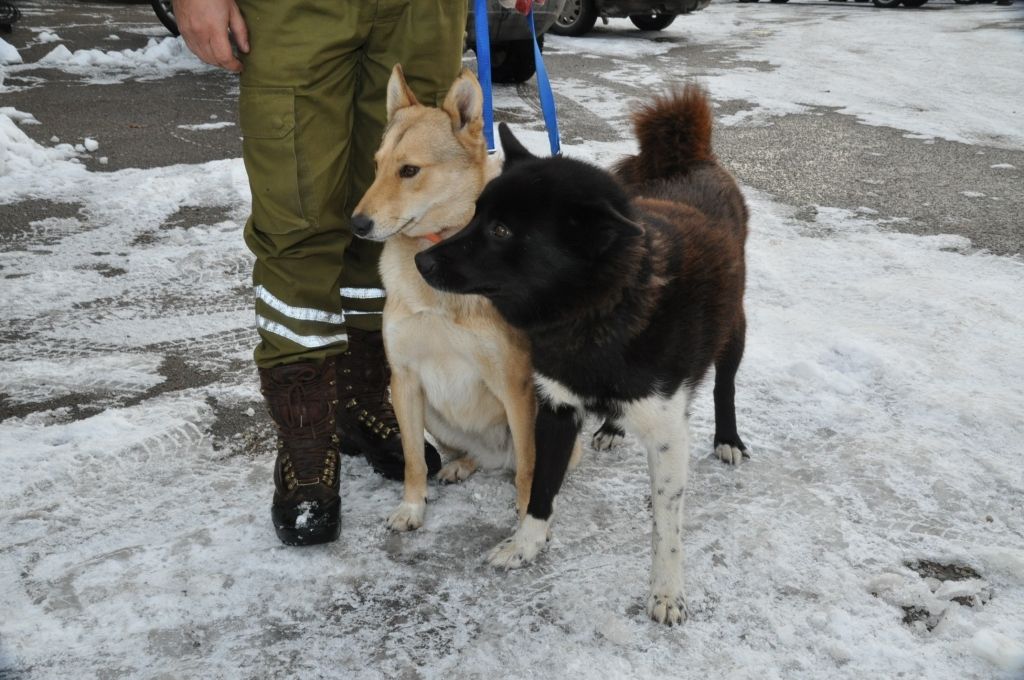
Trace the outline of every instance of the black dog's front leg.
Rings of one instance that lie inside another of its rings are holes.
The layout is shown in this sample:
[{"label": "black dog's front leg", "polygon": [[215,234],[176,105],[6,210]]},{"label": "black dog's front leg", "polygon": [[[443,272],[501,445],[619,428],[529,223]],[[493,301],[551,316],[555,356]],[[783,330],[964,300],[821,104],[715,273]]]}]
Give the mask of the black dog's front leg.
[{"label": "black dog's front leg", "polygon": [[547,542],[554,498],[557,494],[564,478],[582,423],[582,413],[569,405],[553,406],[543,397],[540,402],[536,425],[536,462],[527,512],[514,535],[494,548],[488,556],[489,562],[496,566],[515,568],[532,562]]},{"label": "black dog's front leg", "polygon": [[553,501],[559,490],[564,479],[574,446],[582,426],[582,415],[574,407],[566,405],[552,406],[546,399],[542,399],[540,405],[536,422],[536,463],[527,515],[539,520],[550,520],[553,508]]}]

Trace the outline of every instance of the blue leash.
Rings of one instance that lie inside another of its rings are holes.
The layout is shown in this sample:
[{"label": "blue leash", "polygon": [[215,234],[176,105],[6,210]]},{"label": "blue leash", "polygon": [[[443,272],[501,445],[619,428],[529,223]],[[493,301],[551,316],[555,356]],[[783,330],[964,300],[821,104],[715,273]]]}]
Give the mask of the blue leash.
[{"label": "blue leash", "polygon": [[[476,53],[478,64],[478,78],[483,92],[483,107],[484,133],[489,153],[495,150],[494,135],[493,104],[489,33],[487,15],[487,0],[475,0],[475,19]],[[554,98],[536,32],[532,5],[527,17],[533,41],[535,65],[539,96],[547,130],[552,155],[556,156],[561,154],[560,139]]]},{"label": "blue leash", "polygon": [[478,64],[478,79],[482,89],[483,101],[484,133],[489,154],[495,150],[493,124],[493,110],[489,32],[487,16],[487,0],[476,0],[475,9],[475,31],[476,53]]},{"label": "blue leash", "polygon": [[560,141],[554,98],[547,72],[543,59],[535,27],[533,9],[531,4],[528,19],[533,40],[536,75],[540,100],[548,135],[552,156],[559,156],[561,152]]}]

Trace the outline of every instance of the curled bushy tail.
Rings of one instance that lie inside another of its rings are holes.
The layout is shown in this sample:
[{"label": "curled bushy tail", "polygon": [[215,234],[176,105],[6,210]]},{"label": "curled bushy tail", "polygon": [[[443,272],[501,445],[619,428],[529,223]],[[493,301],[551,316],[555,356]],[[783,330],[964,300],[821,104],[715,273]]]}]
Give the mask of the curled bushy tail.
[{"label": "curled bushy tail", "polygon": [[701,87],[691,84],[666,96],[659,96],[638,110],[633,117],[635,134],[640,146],[639,154],[624,159],[616,165],[615,170],[619,177],[629,185],[686,174],[695,164],[715,161],[711,147],[712,125],[712,114],[707,95]]}]

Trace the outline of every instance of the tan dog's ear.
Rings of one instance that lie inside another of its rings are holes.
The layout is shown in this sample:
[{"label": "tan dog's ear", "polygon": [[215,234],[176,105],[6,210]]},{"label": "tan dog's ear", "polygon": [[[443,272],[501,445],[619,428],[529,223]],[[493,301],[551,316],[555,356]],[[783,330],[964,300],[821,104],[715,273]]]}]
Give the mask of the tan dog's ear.
[{"label": "tan dog's ear", "polygon": [[395,113],[400,109],[412,106],[418,105],[418,101],[406,82],[402,68],[400,64],[396,63],[392,71],[387,87],[386,110],[388,122],[392,119]]},{"label": "tan dog's ear", "polygon": [[444,102],[442,108],[452,119],[453,129],[457,132],[462,130],[472,123],[477,122],[482,130],[482,115],[483,97],[481,89],[475,75],[468,69],[464,68],[459,76],[453,83],[448,92]]}]

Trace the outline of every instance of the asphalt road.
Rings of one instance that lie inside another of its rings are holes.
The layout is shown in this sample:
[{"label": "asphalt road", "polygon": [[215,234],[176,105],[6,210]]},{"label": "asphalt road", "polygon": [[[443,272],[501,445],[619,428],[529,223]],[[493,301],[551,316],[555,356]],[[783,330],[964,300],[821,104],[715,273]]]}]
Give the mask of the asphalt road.
[{"label": "asphalt road", "polygon": [[[897,218],[892,227],[916,233],[958,233],[971,239],[975,246],[1000,254],[1021,253],[1024,236],[1019,217],[1024,211],[1024,194],[1021,190],[1024,153],[937,140],[927,144],[905,137],[905,131],[861,124],[851,117],[825,109],[775,119],[769,126],[718,126],[716,144],[719,155],[745,185],[763,190],[794,206],[826,205],[852,209],[869,208],[883,218]],[[43,144],[55,136],[66,142],[88,136],[101,139],[108,164],[100,166],[94,158],[85,161],[95,170],[161,166],[240,156],[238,127],[190,132],[177,126],[236,119],[237,77],[224,72],[191,73],[158,79],[99,85],[61,71],[40,69],[7,77],[6,85],[25,88],[2,94],[3,105],[32,113],[43,123],[25,130]],[[8,39],[30,63],[53,49],[53,44],[37,42],[33,27],[45,26],[57,31],[67,48],[138,49],[163,32],[148,5],[51,0],[19,3],[25,16]],[[706,68],[772,68],[766,63],[743,61],[734,54],[681,40],[670,54],[685,62],[689,71],[699,77]],[[568,140],[608,140],[620,137],[602,118],[564,99],[560,108],[562,132]],[[602,61],[557,51],[548,58],[557,89],[558,73],[569,73],[602,88],[620,88],[623,96],[636,97],[636,90],[601,77]],[[16,230],[45,215],[45,207],[29,203],[5,207],[0,230]],[[754,107],[755,103],[736,100],[719,103],[719,115]],[[976,201],[952,188],[967,185],[1000,201]],[[990,154],[1009,161],[1017,171],[992,172]],[[836,11],[877,11],[862,4],[832,5]],[[534,102],[533,81],[518,87],[522,98]],[[956,10],[951,3],[933,9]],[[803,5],[790,5],[795,17]],[[814,217],[810,206],[802,214]]]}]

